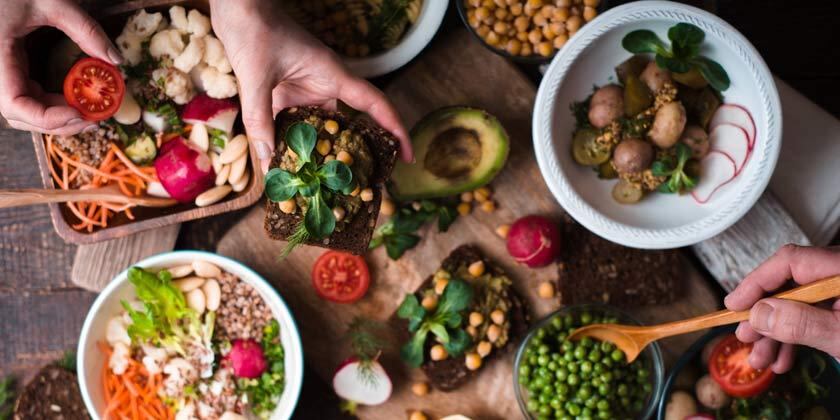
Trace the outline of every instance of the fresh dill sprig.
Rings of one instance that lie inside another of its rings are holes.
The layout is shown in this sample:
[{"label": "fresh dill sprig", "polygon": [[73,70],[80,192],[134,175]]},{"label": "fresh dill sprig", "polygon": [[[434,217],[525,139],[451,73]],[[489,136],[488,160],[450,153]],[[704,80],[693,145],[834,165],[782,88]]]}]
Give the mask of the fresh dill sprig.
[{"label": "fresh dill sprig", "polygon": [[384,338],[385,328],[380,322],[361,317],[355,317],[350,323],[346,334],[350,342],[350,346],[354,355],[359,361],[359,373],[363,380],[368,383],[375,386],[377,380],[372,370],[373,362],[377,360],[384,349],[388,348],[389,342]]},{"label": "fresh dill sprig", "polygon": [[57,362],[58,366],[63,368],[74,373],[78,372],[77,371],[76,358],[76,354],[74,350],[69,350],[64,353],[63,357]]},{"label": "fresh dill sprig", "polygon": [[292,251],[309,240],[311,236],[305,226],[303,222],[301,221],[292,235],[287,238],[287,243],[281,252],[279,259],[282,260],[286,258]]}]

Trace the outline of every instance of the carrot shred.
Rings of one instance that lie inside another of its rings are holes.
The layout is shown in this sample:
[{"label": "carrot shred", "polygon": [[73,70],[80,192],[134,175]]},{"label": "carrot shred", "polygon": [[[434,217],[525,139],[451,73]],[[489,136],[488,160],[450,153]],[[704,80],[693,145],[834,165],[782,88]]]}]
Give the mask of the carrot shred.
[{"label": "carrot shred", "polygon": [[103,413],[103,419],[158,420],[174,420],[174,415],[163,402],[159,395],[162,384],[162,378],[160,374],[150,374],[143,364],[130,357],[128,366],[125,372],[119,375],[113,373],[109,366],[109,360],[113,352],[106,343],[97,342],[99,349],[108,357],[104,358],[102,378],[105,398],[105,409]]}]

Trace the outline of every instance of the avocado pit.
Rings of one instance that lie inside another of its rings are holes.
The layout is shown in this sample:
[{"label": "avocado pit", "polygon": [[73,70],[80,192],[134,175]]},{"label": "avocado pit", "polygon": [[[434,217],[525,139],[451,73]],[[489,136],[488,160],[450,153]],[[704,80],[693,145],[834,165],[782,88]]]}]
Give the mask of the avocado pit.
[{"label": "avocado pit", "polygon": [[458,127],[452,127],[438,134],[432,141],[423,162],[426,169],[437,177],[451,179],[465,176],[478,166],[481,160],[482,152],[482,147],[479,135],[475,130]]}]

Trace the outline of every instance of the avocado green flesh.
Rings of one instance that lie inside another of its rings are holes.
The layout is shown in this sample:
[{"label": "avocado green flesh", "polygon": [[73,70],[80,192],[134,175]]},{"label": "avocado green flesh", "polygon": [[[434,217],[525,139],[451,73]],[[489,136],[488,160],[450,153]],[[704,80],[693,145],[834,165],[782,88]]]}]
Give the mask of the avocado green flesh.
[{"label": "avocado green flesh", "polygon": [[390,194],[399,201],[450,196],[475,189],[488,183],[494,178],[505,164],[509,150],[509,141],[506,132],[496,118],[482,110],[464,107],[450,107],[435,111],[422,119],[411,131],[411,135],[416,161],[413,165],[398,161],[393,172],[388,186]]}]

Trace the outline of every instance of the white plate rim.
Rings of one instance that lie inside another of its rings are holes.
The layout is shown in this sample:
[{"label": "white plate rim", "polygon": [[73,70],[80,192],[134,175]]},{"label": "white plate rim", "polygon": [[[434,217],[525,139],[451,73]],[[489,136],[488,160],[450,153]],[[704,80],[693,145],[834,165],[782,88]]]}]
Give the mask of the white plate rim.
[{"label": "white plate rim", "polygon": [[[655,249],[675,248],[694,244],[717,235],[732,225],[748,212],[767,187],[780,152],[782,127],[781,102],[770,72],[760,55],[748,40],[733,27],[715,15],[694,7],[666,1],[653,0],[630,3],[609,10],[582,28],[554,58],[546,71],[537,93],[532,124],[532,134],[537,162],[548,188],[567,213],[590,231],[616,243],[636,248]],[[567,72],[584,49],[606,32],[624,24],[638,20],[652,18],[689,22],[724,39],[728,47],[737,53],[759,85],[763,113],[767,116],[767,134],[763,151],[753,163],[759,167],[730,201],[711,214],[690,224],[666,229],[641,228],[618,222],[605,216],[579,197],[560,170],[560,164],[553,151],[553,142],[549,134],[557,98],[556,93]]]}]

